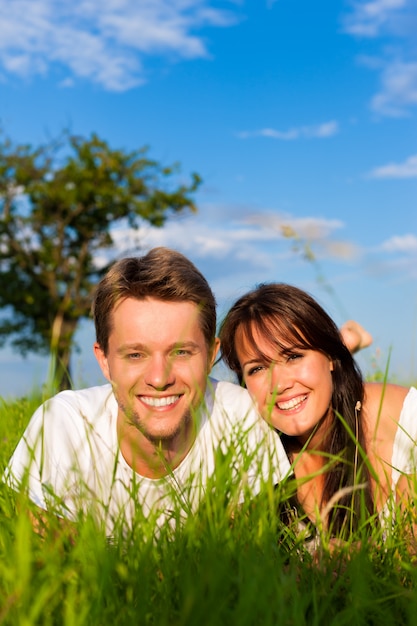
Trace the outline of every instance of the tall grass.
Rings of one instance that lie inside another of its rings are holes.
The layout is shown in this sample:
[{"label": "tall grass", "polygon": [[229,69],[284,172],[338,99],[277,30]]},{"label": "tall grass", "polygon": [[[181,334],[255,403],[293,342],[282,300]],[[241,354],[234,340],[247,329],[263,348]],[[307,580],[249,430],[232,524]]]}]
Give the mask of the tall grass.
[{"label": "tall grass", "polygon": [[[142,624],[159,626],[236,625],[384,625],[415,624],[417,614],[417,570],[409,550],[409,526],[403,515],[396,525],[395,532],[385,537],[376,528],[368,538],[365,526],[338,550],[327,550],[326,536],[317,556],[312,556],[293,530],[282,523],[276,511],[288,500],[291,482],[274,491],[267,488],[253,501],[246,500],[238,509],[233,505],[233,486],[221,471],[214,478],[198,513],[189,517],[181,527],[164,527],[157,535],[151,520],[138,517],[131,532],[117,533],[111,542],[88,514],[77,526],[77,532],[52,517],[41,536],[33,531],[27,512],[31,505],[21,496],[0,485],[0,624],[23,626],[35,624],[65,626]],[[40,399],[34,397],[0,404],[1,472],[5,466],[30,416]]]}]

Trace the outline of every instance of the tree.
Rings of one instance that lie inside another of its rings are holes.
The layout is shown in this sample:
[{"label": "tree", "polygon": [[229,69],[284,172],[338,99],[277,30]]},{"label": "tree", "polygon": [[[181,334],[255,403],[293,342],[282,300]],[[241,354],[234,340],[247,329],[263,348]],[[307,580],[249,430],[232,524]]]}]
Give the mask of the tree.
[{"label": "tree", "polygon": [[[16,145],[2,135],[0,143],[0,303],[0,346],[8,340],[21,354],[26,355],[29,351],[56,355],[56,383],[61,389],[70,387],[70,356],[75,332],[81,319],[89,316],[93,287],[116,257],[114,226],[118,225],[139,231],[144,224],[162,227],[169,216],[197,210],[191,196],[202,182],[197,174],[192,174],[189,186],[176,181],[177,165],[165,167],[147,157],[147,147],[131,152],[113,149],[94,133],[88,138],[73,136],[66,132],[59,139],[35,148],[29,145]],[[120,254],[126,257],[127,249]]]}]

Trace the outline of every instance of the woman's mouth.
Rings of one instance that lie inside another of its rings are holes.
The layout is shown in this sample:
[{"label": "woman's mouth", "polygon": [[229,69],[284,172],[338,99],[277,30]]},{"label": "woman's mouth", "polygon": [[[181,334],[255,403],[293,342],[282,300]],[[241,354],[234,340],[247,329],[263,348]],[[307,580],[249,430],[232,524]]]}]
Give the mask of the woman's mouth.
[{"label": "woman's mouth", "polygon": [[276,402],[276,407],[280,410],[286,411],[294,409],[300,406],[307,399],[308,395],[306,393],[305,395],[299,396],[283,402]]}]

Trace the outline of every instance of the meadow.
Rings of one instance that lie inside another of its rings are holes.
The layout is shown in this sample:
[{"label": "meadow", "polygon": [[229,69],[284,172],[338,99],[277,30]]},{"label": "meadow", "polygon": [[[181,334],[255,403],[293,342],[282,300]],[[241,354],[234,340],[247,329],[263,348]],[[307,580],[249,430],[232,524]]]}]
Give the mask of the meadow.
[{"label": "meadow", "polygon": [[[1,524],[0,529],[0,624],[15,626],[49,625],[60,626],[147,624],[156,626],[233,625],[245,626],[254,625],[387,625],[415,624],[417,613],[417,565],[411,553],[406,521],[402,518],[392,535],[385,536],[375,527],[369,536],[366,525],[339,549],[329,551],[327,534],[322,534],[322,547],[314,556],[275,512],[287,496],[286,488],[262,495],[232,513],[233,487],[220,474],[197,515],[191,516],[183,526],[155,534],[152,522],[139,517],[131,533],[116,535],[111,542],[88,516],[79,522],[76,534],[51,517],[42,534],[34,533],[26,511],[31,505],[21,496],[0,485]],[[34,393],[32,397],[0,402],[1,472],[40,399]]]}]

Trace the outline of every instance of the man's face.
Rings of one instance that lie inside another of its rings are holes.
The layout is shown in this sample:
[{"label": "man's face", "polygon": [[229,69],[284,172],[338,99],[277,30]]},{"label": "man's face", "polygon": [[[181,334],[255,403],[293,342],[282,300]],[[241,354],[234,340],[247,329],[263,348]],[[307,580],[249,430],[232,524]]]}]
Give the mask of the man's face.
[{"label": "man's face", "polygon": [[187,440],[192,424],[192,413],[200,404],[206,388],[208,374],[214,361],[219,347],[217,341],[214,349],[210,354],[199,321],[199,310],[196,304],[189,302],[170,302],[149,298],[142,300],[127,298],[117,305],[112,314],[112,327],[106,356],[96,343],[95,353],[104,375],[112,384],[119,407],[119,425],[136,427],[148,441],[170,444],[176,440]]}]

